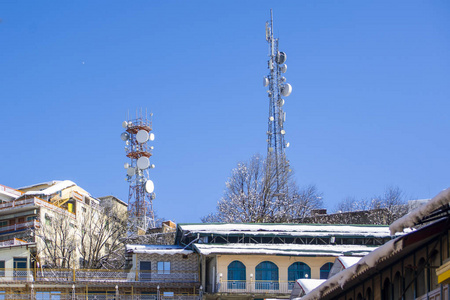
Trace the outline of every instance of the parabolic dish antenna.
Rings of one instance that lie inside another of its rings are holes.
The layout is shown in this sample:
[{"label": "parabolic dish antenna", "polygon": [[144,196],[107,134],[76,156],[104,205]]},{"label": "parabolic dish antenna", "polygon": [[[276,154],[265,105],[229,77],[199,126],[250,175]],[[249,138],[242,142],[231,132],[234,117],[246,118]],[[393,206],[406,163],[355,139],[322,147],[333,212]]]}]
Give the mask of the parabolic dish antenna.
[{"label": "parabolic dish antenna", "polygon": [[144,156],[140,157],[137,161],[137,167],[142,170],[143,170],[147,169],[150,165],[150,163],[149,158],[148,158]]},{"label": "parabolic dish antenna", "polygon": [[129,163],[125,163],[124,166],[125,169],[127,169],[131,166],[130,165]]},{"label": "parabolic dish antenna", "polygon": [[153,193],[154,189],[154,184],[151,180],[147,180],[145,183],[145,191],[150,194]]},{"label": "parabolic dish antenna", "polygon": [[129,138],[129,134],[127,132],[123,132],[121,135],[121,139],[124,141],[127,141]]},{"label": "parabolic dish antenna", "polygon": [[286,73],[287,69],[287,65],[286,64],[282,64],[284,65],[280,66],[280,70],[282,73]]},{"label": "parabolic dish antenna", "polygon": [[131,177],[132,176],[135,174],[135,168],[131,167],[130,166],[127,170],[127,175]]},{"label": "parabolic dish antenna", "polygon": [[127,121],[123,121],[122,123],[122,127],[125,128],[129,127],[128,126],[128,122]]},{"label": "parabolic dish antenna", "polygon": [[152,133],[149,134],[149,139],[150,141],[154,141],[155,139],[155,135]]},{"label": "parabolic dish antenna", "polygon": [[264,87],[267,87],[269,84],[269,79],[266,77],[263,78],[263,83]]},{"label": "parabolic dish antenna", "polygon": [[292,86],[288,83],[284,84],[281,88],[281,91],[282,95],[287,97],[288,96],[291,94],[292,90]]},{"label": "parabolic dish antenna", "polygon": [[149,135],[147,131],[145,130],[139,130],[136,135],[136,140],[141,144],[146,143],[148,141],[149,137]]},{"label": "parabolic dish antenna", "polygon": [[287,57],[285,53],[283,52],[278,52],[276,58],[276,62],[281,65],[281,64],[285,64],[283,63],[285,62]]}]

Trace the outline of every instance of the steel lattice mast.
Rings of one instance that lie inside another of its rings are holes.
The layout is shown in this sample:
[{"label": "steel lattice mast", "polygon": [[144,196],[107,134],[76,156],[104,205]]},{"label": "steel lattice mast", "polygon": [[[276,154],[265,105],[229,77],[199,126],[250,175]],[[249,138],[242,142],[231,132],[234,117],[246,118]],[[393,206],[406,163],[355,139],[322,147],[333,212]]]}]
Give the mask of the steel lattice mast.
[{"label": "steel lattice mast", "polygon": [[152,203],[155,197],[153,182],[149,178],[149,170],[156,166],[150,163],[150,158],[152,155],[153,146],[148,146],[148,141],[153,141],[155,137],[152,132],[152,121],[148,118],[147,113],[144,116],[141,109],[141,113],[136,115],[136,119],[129,119],[121,124],[125,130],[121,135],[122,140],[125,141],[125,145],[126,156],[130,159],[130,163],[125,163],[124,167],[127,173],[126,179],[129,183],[128,210],[131,230],[140,233],[145,233],[147,229],[155,227],[155,220]]},{"label": "steel lattice mast", "polygon": [[269,55],[268,63],[269,75],[264,78],[264,86],[268,87],[269,107],[269,115],[267,136],[267,159],[270,169],[275,168],[276,186],[274,190],[275,194],[284,194],[286,186],[286,172],[289,172],[289,163],[286,157],[285,150],[290,144],[285,141],[285,136],[284,123],[286,119],[286,114],[283,109],[284,101],[283,96],[290,96],[292,89],[290,84],[286,83],[286,78],[282,75],[287,71],[287,67],[285,63],[286,59],[286,54],[278,50],[278,38],[274,38],[273,33],[273,17],[271,9],[270,14],[270,21],[266,22],[266,40],[269,45]]}]

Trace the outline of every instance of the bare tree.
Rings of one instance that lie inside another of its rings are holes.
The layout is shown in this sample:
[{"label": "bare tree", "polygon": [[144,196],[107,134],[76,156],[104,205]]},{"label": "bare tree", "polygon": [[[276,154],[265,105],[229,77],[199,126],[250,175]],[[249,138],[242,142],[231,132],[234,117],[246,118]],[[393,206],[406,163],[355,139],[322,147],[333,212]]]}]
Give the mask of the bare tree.
[{"label": "bare tree", "polygon": [[110,268],[116,269],[122,267],[125,262],[125,253],[124,244],[127,233],[127,222],[126,213],[118,211],[113,205],[104,204],[104,205],[85,211],[83,217],[83,221],[77,233],[79,242],[77,247],[80,255],[80,266],[87,269]]},{"label": "bare tree", "polygon": [[382,225],[389,225],[394,221],[407,213],[408,211],[404,195],[400,188],[396,186],[388,186],[383,193],[383,194],[372,197],[370,200],[366,199],[362,199],[358,200],[353,197],[348,197],[344,199],[337,205],[336,209],[337,213],[333,214],[330,220],[334,223],[366,223]]},{"label": "bare tree", "polygon": [[[290,222],[295,219],[301,218],[309,214],[312,209],[318,208],[321,204],[321,198],[315,186],[310,186],[303,190],[299,190],[293,178],[293,173],[286,169],[285,166],[277,166],[271,158],[265,159],[258,155],[255,155],[247,162],[238,163],[227,182],[223,197],[217,202],[217,211],[203,218],[202,222],[247,222],[251,223],[258,222],[264,223],[269,222]],[[277,177],[277,167],[279,175]]]},{"label": "bare tree", "polygon": [[76,239],[74,226],[76,220],[73,220],[68,216],[62,213],[56,213],[52,216],[45,214],[44,220],[40,220],[40,226],[34,229],[34,235],[39,248],[38,256],[37,258],[40,263],[51,268],[56,268],[61,269],[73,267],[75,257],[76,245]]}]

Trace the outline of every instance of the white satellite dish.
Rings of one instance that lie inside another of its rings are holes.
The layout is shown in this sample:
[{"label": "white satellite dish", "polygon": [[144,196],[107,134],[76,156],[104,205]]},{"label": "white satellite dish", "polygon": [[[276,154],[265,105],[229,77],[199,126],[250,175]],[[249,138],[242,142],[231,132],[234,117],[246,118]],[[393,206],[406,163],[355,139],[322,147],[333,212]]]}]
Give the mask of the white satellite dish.
[{"label": "white satellite dish", "polygon": [[137,161],[137,166],[140,170],[144,170],[147,169],[150,165],[150,163],[149,158],[148,158],[144,156],[140,157]]},{"label": "white satellite dish", "polygon": [[129,138],[129,134],[127,132],[123,132],[121,135],[121,139],[124,141],[127,141]]},{"label": "white satellite dish", "polygon": [[150,133],[149,135],[149,139],[150,141],[154,141],[155,139],[155,137],[154,133]]},{"label": "white satellite dish", "polygon": [[288,96],[291,94],[292,90],[292,86],[288,83],[284,84],[281,88],[281,91],[282,95],[287,97]]},{"label": "white satellite dish", "polygon": [[280,66],[280,70],[282,73],[286,73],[287,69],[287,65],[285,64],[284,64]]},{"label": "white satellite dish", "polygon": [[270,121],[274,121],[274,117],[272,116],[270,116],[269,119]]},{"label": "white satellite dish", "polygon": [[285,146],[287,149],[290,145],[290,143],[288,142],[286,142]]},{"label": "white satellite dish", "polygon": [[152,164],[151,163],[150,168],[154,169],[152,168],[155,168],[155,166],[156,165]]},{"label": "white satellite dish", "polygon": [[278,103],[279,103],[279,106],[283,106],[285,104],[285,100],[284,99],[280,99]]},{"label": "white satellite dish", "polygon": [[145,183],[145,191],[150,194],[153,193],[154,189],[154,184],[151,180],[147,180]]},{"label": "white satellite dish", "polygon": [[139,130],[136,135],[136,140],[141,144],[146,143],[148,141],[149,137],[149,135],[147,131],[145,130]]},{"label": "white satellite dish", "polygon": [[287,57],[285,53],[283,52],[278,52],[276,58],[276,62],[281,65],[282,63],[283,65],[287,58]]},{"label": "white satellite dish", "polygon": [[127,169],[131,166],[130,165],[129,163],[125,163],[124,166],[125,169]]},{"label": "white satellite dish", "polygon": [[286,133],[285,130],[281,130],[280,133],[283,135]]},{"label": "white satellite dish", "polygon": [[267,87],[269,84],[269,79],[266,77],[263,78],[263,83],[264,87]]},{"label": "white satellite dish", "polygon": [[135,168],[131,167],[130,166],[127,170],[127,175],[131,177],[132,176],[135,174]]},{"label": "white satellite dish", "polygon": [[128,126],[128,122],[127,121],[123,121],[122,123],[122,127],[125,128],[129,127]]}]

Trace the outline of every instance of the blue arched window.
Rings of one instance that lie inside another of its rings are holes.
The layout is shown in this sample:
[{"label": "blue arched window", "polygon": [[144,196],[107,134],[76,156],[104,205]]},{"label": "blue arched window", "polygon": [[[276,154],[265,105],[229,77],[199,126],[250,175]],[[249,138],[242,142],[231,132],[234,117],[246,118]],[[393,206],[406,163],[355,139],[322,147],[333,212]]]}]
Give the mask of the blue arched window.
[{"label": "blue arched window", "polygon": [[246,287],[246,269],[245,265],[241,262],[236,260],[236,261],[231,262],[228,266],[228,273],[227,277],[228,281],[228,289],[245,289]]},{"label": "blue arched window", "polygon": [[333,265],[333,263],[327,262],[329,263],[325,263],[320,269],[320,279],[328,279],[329,274]]},{"label": "blue arched window", "polygon": [[297,279],[306,278],[311,278],[311,271],[310,267],[306,264],[302,262],[296,262],[292,264],[291,264],[288,269],[288,278],[289,284],[287,288],[292,289],[294,284]]},{"label": "blue arched window", "polygon": [[255,269],[256,276],[255,289],[274,290],[279,290],[279,284],[278,280],[279,278],[278,267],[272,262],[268,261],[264,261],[257,265]]}]

